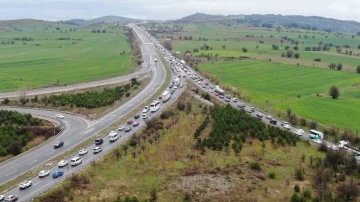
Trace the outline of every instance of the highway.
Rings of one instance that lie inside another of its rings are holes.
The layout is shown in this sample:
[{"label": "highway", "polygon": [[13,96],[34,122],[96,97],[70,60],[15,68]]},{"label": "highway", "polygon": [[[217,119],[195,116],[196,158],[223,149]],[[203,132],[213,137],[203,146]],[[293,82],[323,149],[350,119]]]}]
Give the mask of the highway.
[{"label": "highway", "polygon": [[[147,38],[143,36],[142,32],[138,29],[134,28],[135,33],[138,35],[143,45],[141,45],[141,51],[144,61],[149,67],[148,71],[150,71],[152,75],[151,80],[147,87],[137,95],[126,103],[94,122],[92,126],[82,129],[75,133],[68,133],[69,137],[62,136],[63,134],[56,139],[62,139],[65,143],[64,147],[55,150],[53,147],[53,141],[35,150],[24,155],[28,157],[34,155],[30,162],[23,163],[23,157],[16,158],[12,161],[8,162],[1,166],[2,169],[10,169],[5,175],[2,175],[2,180],[7,181],[13,177],[19,175],[22,171],[24,172],[33,168],[37,165],[41,164],[53,158],[60,153],[65,151],[92,136],[98,133],[126,115],[141,104],[159,90],[165,80],[166,74],[165,68],[161,62],[155,63],[154,59],[160,60],[154,48]],[[65,176],[55,180],[50,176],[43,178],[36,177],[32,179],[33,186],[25,190],[19,190],[18,186],[5,193],[5,195],[16,195],[19,197],[19,201],[26,201],[32,199],[63,180],[72,173],[87,165],[92,161],[102,156],[113,148],[126,141],[135,132],[145,125],[144,121],[140,119],[136,120],[141,124],[128,133],[121,131],[117,132],[122,135],[120,139],[113,143],[109,143],[108,138],[104,137],[104,142],[100,147],[104,150],[100,154],[94,155],[92,152],[94,144],[87,148],[88,154],[82,156],[83,163],[75,167],[66,167],[62,169],[65,173]],[[25,111],[30,109],[15,109],[25,112],[37,113],[41,115],[46,112],[48,116],[54,116],[57,112],[35,111]],[[56,165],[49,165],[51,173],[58,169]],[[171,104],[171,100],[166,103],[161,103],[161,109],[164,109],[167,105]],[[17,165],[18,170],[11,174],[11,166]],[[173,98],[179,96],[182,90],[177,90],[172,96]],[[150,114],[150,118],[159,114],[162,110],[158,110],[156,113]],[[70,115],[65,114],[64,122],[69,121],[68,119]],[[71,158],[79,155],[75,154],[65,159],[70,160]],[[69,124],[77,127],[77,125],[71,121]]]}]

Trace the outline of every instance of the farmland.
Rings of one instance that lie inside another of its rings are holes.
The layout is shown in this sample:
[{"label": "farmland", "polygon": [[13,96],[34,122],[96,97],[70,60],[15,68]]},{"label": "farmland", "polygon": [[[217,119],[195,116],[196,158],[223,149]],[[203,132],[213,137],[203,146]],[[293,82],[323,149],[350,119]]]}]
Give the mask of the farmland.
[{"label": "farmland", "polygon": [[[58,26],[54,23],[50,25],[38,21],[37,23],[22,27],[21,31],[7,30],[0,33],[0,91],[17,90],[21,88],[33,88],[56,85],[62,85],[71,83],[82,82],[111,77],[127,73],[133,64],[131,58],[131,50],[129,45],[126,41],[126,37],[123,30],[119,28],[111,30],[107,27],[96,28],[103,30],[109,30],[105,33],[91,33],[93,28],[77,28],[66,26]],[[20,40],[26,37],[32,40]],[[23,22],[25,25],[31,22]],[[34,27],[31,30],[27,27]]]},{"label": "farmland", "polygon": [[[357,113],[360,113],[358,106],[360,105],[359,95],[359,89],[360,77],[354,73],[335,71],[324,69],[302,66],[290,65],[272,62],[268,62],[256,60],[241,60],[237,62],[225,62],[200,65],[200,70],[211,72],[217,76],[224,84],[233,86],[239,88],[242,95],[249,101],[269,111],[280,110],[285,111],[290,107],[293,113],[305,117],[330,125],[336,125],[342,128],[350,128],[356,130],[360,129],[357,123],[358,119]],[[336,100],[331,99],[328,95],[328,91],[332,85],[338,86],[343,94]]]}]

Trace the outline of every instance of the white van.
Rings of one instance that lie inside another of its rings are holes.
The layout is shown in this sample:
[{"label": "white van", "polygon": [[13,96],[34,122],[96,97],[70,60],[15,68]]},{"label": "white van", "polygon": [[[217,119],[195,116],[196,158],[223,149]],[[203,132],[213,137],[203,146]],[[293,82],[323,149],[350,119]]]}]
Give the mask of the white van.
[{"label": "white van", "polygon": [[82,159],[79,157],[73,157],[75,158],[71,159],[71,162],[70,162],[72,166],[76,166],[82,163]]},{"label": "white van", "polygon": [[113,142],[119,139],[119,137],[118,133],[114,132],[116,131],[111,131],[109,134],[109,141],[112,142]]}]

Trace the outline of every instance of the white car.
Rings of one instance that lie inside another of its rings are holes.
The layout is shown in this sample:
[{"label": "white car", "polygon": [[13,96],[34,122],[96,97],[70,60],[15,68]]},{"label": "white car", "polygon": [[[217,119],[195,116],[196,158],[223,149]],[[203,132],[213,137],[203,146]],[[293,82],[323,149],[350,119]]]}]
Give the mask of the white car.
[{"label": "white car", "polygon": [[145,113],[143,113],[142,116],[143,119],[147,119],[148,117],[149,116]]},{"label": "white car", "polygon": [[5,198],[5,202],[13,202],[18,200],[18,197],[15,195],[10,195]]},{"label": "white car", "polygon": [[68,161],[66,160],[62,160],[58,163],[58,167],[63,167],[67,165],[68,165]]},{"label": "white car", "polygon": [[30,180],[22,182],[19,184],[19,188],[21,189],[25,189],[31,186],[32,185],[32,181],[28,181]]},{"label": "white car", "polygon": [[5,197],[4,195],[0,195],[0,201],[2,201],[6,198]]},{"label": "white car", "polygon": [[145,113],[147,113],[149,110],[150,109],[149,106],[145,106],[142,112]]},{"label": "white car", "polygon": [[64,119],[64,116],[60,114],[56,114],[55,117],[60,119]]},{"label": "white car", "polygon": [[78,154],[81,155],[83,155],[87,154],[88,150],[84,148],[80,150],[79,150]]},{"label": "white car", "polygon": [[233,102],[237,102],[239,100],[237,98],[233,98]]},{"label": "white car", "polygon": [[304,135],[304,133],[305,133],[303,129],[296,129],[295,133],[300,136]]},{"label": "white car", "polygon": [[50,171],[48,170],[42,170],[38,173],[40,174],[38,175],[40,178],[45,177],[50,174]]},{"label": "white car", "polygon": [[103,150],[99,147],[96,147],[93,149],[94,153],[95,154],[96,154],[102,151]]},{"label": "white car", "polygon": [[290,130],[291,128],[292,127],[288,124],[284,124],[283,126],[286,130]]},{"label": "white car", "polygon": [[267,115],[265,118],[269,120],[272,120],[272,116],[271,115]]}]

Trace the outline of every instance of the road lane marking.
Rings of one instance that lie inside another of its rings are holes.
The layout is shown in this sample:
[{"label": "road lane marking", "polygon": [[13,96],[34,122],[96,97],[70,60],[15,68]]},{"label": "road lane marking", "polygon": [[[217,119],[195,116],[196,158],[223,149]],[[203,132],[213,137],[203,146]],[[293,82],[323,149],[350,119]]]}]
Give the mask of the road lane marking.
[{"label": "road lane marking", "polygon": [[14,170],[14,171],[9,173],[6,175],[4,176],[8,176],[17,171],[18,170]]},{"label": "road lane marking", "polygon": [[32,162],[31,162],[28,164],[26,165],[30,165],[38,161],[36,160]]},{"label": "road lane marking", "polygon": [[56,151],[51,151],[53,152],[48,153],[46,156],[50,155]]}]

